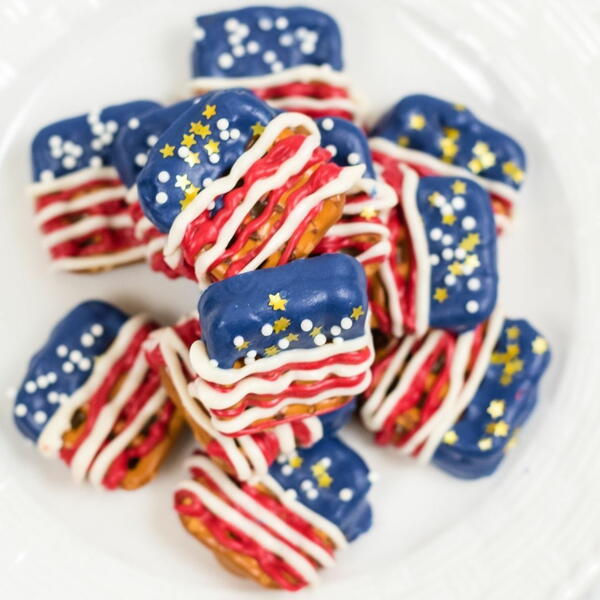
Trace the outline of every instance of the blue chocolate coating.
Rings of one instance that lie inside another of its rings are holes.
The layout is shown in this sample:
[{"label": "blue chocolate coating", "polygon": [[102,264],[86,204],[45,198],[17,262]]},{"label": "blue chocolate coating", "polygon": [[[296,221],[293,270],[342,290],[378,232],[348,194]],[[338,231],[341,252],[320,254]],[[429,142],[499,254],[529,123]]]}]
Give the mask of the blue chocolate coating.
[{"label": "blue chocolate coating", "polygon": [[269,473],[286,490],[292,489],[296,491],[298,501],[336,525],[343,533],[348,541],[352,541],[370,528],[372,524],[372,512],[367,500],[367,494],[371,486],[369,478],[369,468],[358,454],[336,437],[328,437],[309,448],[297,449],[297,455],[302,461],[293,460],[285,463],[277,462],[270,467]]},{"label": "blue chocolate coating", "polygon": [[[453,445],[442,441],[432,458],[436,465],[456,477],[472,479],[492,474],[503,459],[509,442],[517,429],[526,421],[537,401],[538,384],[550,361],[551,354],[544,339],[526,320],[506,319],[484,378],[474,397],[461,418],[452,428],[458,437]],[[493,403],[502,402],[502,408]]]},{"label": "blue chocolate coating", "polygon": [[185,111],[166,129],[150,152],[147,163],[139,175],[137,182],[139,196],[145,214],[162,232],[167,233],[173,221],[182,209],[182,203],[190,190],[202,190],[212,181],[225,176],[233,164],[244,152],[248,144],[255,134],[253,127],[264,126],[270,122],[277,113],[248,90],[234,89],[207,93]]},{"label": "blue chocolate coating", "polygon": [[523,149],[516,140],[482,122],[469,110],[463,106],[425,95],[412,95],[401,99],[376,125],[370,135],[383,137],[407,147],[427,153],[456,165],[463,167],[484,178],[505,183],[515,189],[520,189],[526,169],[526,158]]},{"label": "blue chocolate coating", "polygon": [[348,423],[356,409],[357,402],[355,398],[348,403],[337,409],[318,416],[322,424],[324,436],[331,436],[340,430]]},{"label": "blue chocolate coating", "polygon": [[[452,330],[458,332],[473,328],[488,317],[496,304],[498,281],[495,222],[488,194],[476,183],[470,180],[445,177],[425,177],[420,179],[417,191],[417,206],[423,220],[431,259],[431,274],[430,323],[432,327]],[[446,300],[439,296],[439,290],[445,290]]]},{"label": "blue chocolate coating", "polygon": [[137,177],[146,163],[150,150],[156,143],[160,136],[175,119],[193,104],[194,100],[186,100],[170,106],[157,108],[141,116],[138,121],[133,123],[134,127],[127,125],[121,128],[114,144],[114,165],[118,172],[123,183],[129,188],[133,186]]},{"label": "blue chocolate coating", "polygon": [[243,77],[264,75],[305,64],[320,65],[329,65],[336,70],[342,70],[341,36],[336,22],[331,16],[316,10],[305,8],[281,8],[257,6],[196,17],[195,40],[193,55],[193,76],[198,77]]},{"label": "blue chocolate coating", "polygon": [[359,164],[365,164],[364,178],[376,179],[376,176],[367,139],[362,130],[354,124],[348,120],[334,117],[324,117],[316,120],[321,134],[321,146],[334,151],[333,162],[343,167]]},{"label": "blue chocolate coating", "polygon": [[14,420],[22,434],[35,442],[50,418],[63,400],[81,387],[92,373],[94,360],[109,348],[128,316],[117,308],[103,301],[93,300],[81,303],[68,313],[54,328],[45,344],[32,358],[15,400],[14,411]]},{"label": "blue chocolate coating", "polygon": [[49,125],[39,131],[32,142],[31,154],[34,181],[47,180],[69,174],[91,166],[113,166],[113,150],[115,137],[122,126],[128,123],[133,123],[143,114],[160,107],[157,103],[150,101],[134,101],[128,103],[106,107],[98,111],[93,111],[88,114],[62,120]]},{"label": "blue chocolate coating", "polygon": [[[210,359],[216,360],[220,368],[231,368],[237,360],[242,359],[250,352],[257,352],[257,358],[265,355],[267,348],[274,347],[283,353],[287,349],[278,347],[278,342],[292,334],[298,340],[290,341],[287,350],[316,347],[318,333],[324,335],[330,343],[335,336],[348,340],[364,335],[368,303],[364,270],[356,259],[344,254],[331,254],[295,261],[282,266],[241,274],[213,284],[202,294],[198,306],[203,338]],[[271,296],[278,296],[285,301],[285,310],[276,310],[269,304]],[[351,317],[353,310],[360,308],[355,314],[356,318]],[[242,337],[243,347],[236,346]],[[277,332],[278,321],[282,328]],[[290,323],[281,322],[282,317]]]}]

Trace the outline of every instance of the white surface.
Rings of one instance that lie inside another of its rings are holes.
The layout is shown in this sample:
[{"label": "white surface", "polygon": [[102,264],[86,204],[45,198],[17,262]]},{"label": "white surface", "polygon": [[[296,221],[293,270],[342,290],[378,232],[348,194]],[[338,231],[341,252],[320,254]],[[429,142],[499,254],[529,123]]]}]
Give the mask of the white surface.
[{"label": "white surface", "polygon": [[[348,69],[370,96],[377,112],[407,92],[424,91],[463,102],[523,142],[530,157],[530,175],[519,211],[519,223],[502,243],[503,293],[508,314],[530,317],[553,344],[554,360],[544,384],[539,408],[522,434],[521,442],[494,478],[475,482],[459,482],[432,468],[421,468],[370,444],[364,431],[346,433],[382,476],[371,496],[376,518],[373,530],[338,556],[338,565],[324,574],[320,589],[297,594],[297,598],[531,599],[579,598],[594,579],[600,566],[600,393],[598,340],[600,332],[598,152],[600,125],[597,96],[600,83],[600,10],[594,2],[503,2],[499,1],[320,1],[319,6],[336,14],[344,31]],[[142,97],[175,99],[188,73],[193,14],[217,8],[201,0],[157,1],[5,0],[0,2],[0,175],[3,212],[0,224],[2,244],[1,385],[18,385],[27,360],[57,318],[75,302],[96,295],[131,309],[148,309],[167,319],[194,308],[197,292],[187,281],[173,283],[139,265],[97,277],[50,273],[22,188],[28,181],[28,145],[35,131],[46,122],[88,110],[94,106]],[[0,408],[0,569],[2,598],[200,598],[264,598],[266,592],[221,571],[207,551],[182,530],[171,506],[171,489],[179,479],[189,439],[179,444],[156,482],[136,493],[104,493],[71,484],[65,465],[45,461],[13,430],[10,401],[5,399]]]}]

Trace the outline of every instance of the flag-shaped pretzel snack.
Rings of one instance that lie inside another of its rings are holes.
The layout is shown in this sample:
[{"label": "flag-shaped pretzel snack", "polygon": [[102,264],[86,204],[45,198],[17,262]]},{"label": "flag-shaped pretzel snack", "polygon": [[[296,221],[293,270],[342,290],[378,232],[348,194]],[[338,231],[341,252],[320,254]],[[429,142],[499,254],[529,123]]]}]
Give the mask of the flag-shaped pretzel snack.
[{"label": "flag-shaped pretzel snack", "polygon": [[461,331],[473,328],[488,317],[496,304],[498,280],[496,252],[496,230],[488,193],[473,180],[432,176],[420,178],[415,171],[403,165],[395,166],[383,171],[383,176],[399,193],[399,205],[390,212],[388,221],[392,250],[369,287],[370,303],[376,327],[385,334],[399,337],[406,332],[413,332],[420,336],[430,327]]},{"label": "flag-shaped pretzel snack", "polygon": [[169,266],[197,281],[203,288],[212,282],[243,272],[279,265],[308,255],[327,231],[341,216],[346,192],[361,178],[365,166],[340,167],[332,161],[330,153],[320,146],[320,131],[312,119],[299,113],[277,113],[247,90],[227,90],[207,93],[167,129],[150,153],[147,165],[139,175],[137,185],[144,213],[162,231],[169,234],[163,253]]},{"label": "flag-shaped pretzel snack", "polygon": [[279,109],[304,113],[312,117],[333,116],[360,121],[364,112],[364,101],[352,89],[347,75],[343,70],[341,35],[337,24],[331,16],[316,10],[305,8],[279,8],[262,6],[198,16],[194,30],[193,75],[189,91],[197,96],[212,90],[240,87],[251,89],[262,99]]},{"label": "flag-shaped pretzel snack", "polygon": [[126,199],[127,190],[114,166],[114,140],[118,132],[125,124],[134,125],[141,115],[160,106],[154,102],[138,101],[112,106],[83,115],[56,122],[41,129],[34,138],[32,145],[33,182],[28,189],[35,202],[35,224],[41,230],[43,245],[48,250],[55,269],[79,272],[91,272],[105,270],[144,259],[144,250],[136,238]]},{"label": "flag-shaped pretzel snack", "polygon": [[334,434],[348,421],[355,407],[354,401],[337,410],[319,417],[313,416],[250,435],[245,435],[234,438],[223,435],[214,428],[207,412],[190,394],[188,385],[194,378],[188,349],[200,336],[199,320],[195,317],[183,320],[174,326],[159,329],[152,333],[146,344],[147,358],[152,367],[159,371],[165,388],[184,414],[202,451],[224,470],[240,481],[246,481],[266,474],[270,466],[279,455],[291,456],[298,447],[309,447],[325,436]]},{"label": "flag-shaped pretzel snack", "polygon": [[389,212],[397,203],[397,197],[393,188],[383,181],[377,179],[367,140],[363,132],[354,124],[344,119],[327,117],[317,120],[321,136],[321,144],[333,155],[333,159],[339,166],[344,167],[361,164],[365,166],[364,175],[347,194],[342,217],[339,222],[332,226],[315,250],[315,254],[342,252],[355,256],[363,265],[368,277],[374,274],[390,253],[391,247],[389,240],[390,234],[387,224]]},{"label": "flag-shaped pretzel snack", "polygon": [[191,394],[209,413],[214,428],[224,434],[235,436],[253,433],[275,426],[338,409],[367,388],[370,382],[370,367],[373,357],[371,334],[367,319],[368,311],[364,269],[354,258],[339,253],[294,262],[284,266],[244,274],[212,285],[201,296],[198,306],[203,338],[195,342],[190,349],[190,359],[196,378],[190,387]]},{"label": "flag-shaped pretzel snack", "polygon": [[183,423],[183,417],[162,387],[158,373],[150,369],[142,347],[144,341],[156,326],[146,315],[128,316],[116,307],[101,301],[87,301],[75,307],[55,327],[43,347],[33,356],[15,401],[14,414],[15,423],[22,434],[34,442],[44,456],[60,458],[70,466],[73,477],[79,483],[86,478],[94,484],[110,489],[119,487],[130,490],[142,486],[153,478]]},{"label": "flag-shaped pretzel snack", "polygon": [[247,577],[266,587],[293,591],[318,582],[320,569],[334,565],[334,555],[370,528],[373,516],[367,498],[372,479],[369,469],[360,456],[335,437],[325,438],[309,449],[299,449],[297,454],[272,465],[267,475],[254,483],[239,483],[226,475],[206,457],[197,454],[188,461],[191,478],[178,484],[175,493],[175,507],[184,528],[212,551],[224,567],[237,575]]},{"label": "flag-shaped pretzel snack", "polygon": [[439,175],[473,179],[489,192],[498,228],[503,229],[512,218],[520,187],[525,179],[526,159],[523,149],[516,140],[481,121],[465,106],[424,95],[411,95],[402,99],[378,122],[371,133],[370,143],[375,162],[385,167],[389,162],[407,164],[422,176]]},{"label": "flag-shaped pretzel snack", "polygon": [[160,136],[177,117],[193,104],[193,100],[188,100],[166,107],[160,107],[146,113],[130,123],[122,127],[115,141],[114,156],[115,166],[123,183],[127,189],[126,199],[130,207],[130,211],[135,227],[135,237],[145,246],[147,261],[153,270],[162,272],[170,278],[179,276],[165,264],[163,256],[163,248],[166,241],[166,235],[159,231],[149,219],[144,215],[139,199],[136,183],[136,179],[147,162],[150,149],[155,146]]},{"label": "flag-shaped pretzel snack", "polygon": [[431,330],[421,340],[413,335],[406,336],[387,357],[373,368],[373,384],[365,395],[366,400],[361,410],[361,417],[367,428],[374,432],[376,441],[384,446],[390,444],[400,447],[403,454],[416,455],[422,463],[430,460],[446,471],[461,478],[474,478],[490,474],[495,470],[506,452],[516,441],[515,435],[536,404],[538,384],[550,360],[549,348],[545,338],[525,320],[506,319],[497,309],[488,321],[472,331],[458,335],[443,330]]}]

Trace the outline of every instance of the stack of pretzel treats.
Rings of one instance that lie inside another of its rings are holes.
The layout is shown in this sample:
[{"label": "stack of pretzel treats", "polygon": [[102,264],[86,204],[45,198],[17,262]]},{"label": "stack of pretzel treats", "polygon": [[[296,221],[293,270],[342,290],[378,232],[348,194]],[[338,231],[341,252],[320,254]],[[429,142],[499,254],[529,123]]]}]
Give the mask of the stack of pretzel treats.
[{"label": "stack of pretzel treats", "polygon": [[186,278],[199,300],[174,323],[160,323],[150,314],[128,314],[109,302],[87,299],[64,313],[30,361],[14,403],[15,425],[45,456],[62,459],[76,480],[107,489],[135,490],[153,480],[181,431],[188,426],[196,442],[171,500],[185,530],[207,547],[227,570],[267,587],[295,591],[317,582],[322,569],[332,567],[340,551],[372,527],[372,511],[367,497],[375,475],[356,451],[343,442],[343,429],[352,419],[363,427],[365,441],[396,448],[399,477],[407,459],[431,464],[457,478],[474,479],[494,473],[537,403],[538,384],[550,361],[549,342],[528,320],[505,314],[499,302],[497,239],[511,224],[526,172],[525,152],[516,140],[479,119],[463,105],[424,95],[404,96],[377,120],[366,122],[367,104],[343,68],[341,33],[333,17],[309,8],[250,7],[196,17],[191,75],[178,102],[128,100],[44,126],[31,143],[35,220],[54,269],[76,273],[98,273],[140,262],[171,279]]}]

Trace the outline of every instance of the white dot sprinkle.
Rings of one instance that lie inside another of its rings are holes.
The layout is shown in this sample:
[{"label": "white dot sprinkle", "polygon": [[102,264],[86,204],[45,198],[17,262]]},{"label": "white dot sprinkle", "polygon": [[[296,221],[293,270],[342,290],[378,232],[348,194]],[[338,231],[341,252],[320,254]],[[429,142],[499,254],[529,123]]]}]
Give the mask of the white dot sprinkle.
[{"label": "white dot sprinkle", "polygon": [[240,131],[237,129],[233,129],[229,132],[231,139],[236,140],[240,137]]},{"label": "white dot sprinkle", "polygon": [[63,363],[62,368],[62,370],[66,373],[72,373],[74,370],[74,366],[72,362],[66,361],[68,362]]},{"label": "white dot sprinkle", "polygon": [[442,230],[439,228],[433,228],[430,233],[430,236],[431,240],[435,241],[439,241],[442,237]]},{"label": "white dot sprinkle", "polygon": [[60,136],[56,135],[52,135],[49,139],[49,145],[52,147],[56,147],[61,145],[62,143],[62,139]]},{"label": "white dot sprinkle", "polygon": [[161,191],[156,194],[155,199],[156,203],[161,205],[167,202],[168,200],[168,194],[165,192]]},{"label": "white dot sprinkle", "polygon": [[342,329],[346,330],[351,329],[353,324],[352,319],[348,317],[344,317],[341,321],[340,326],[341,324]]},{"label": "white dot sprinkle", "polygon": [[473,268],[470,266],[465,264],[462,268],[463,274],[464,275],[466,276],[470,276],[473,272]]},{"label": "white dot sprinkle", "polygon": [[467,286],[469,290],[474,291],[478,291],[481,287],[481,281],[477,278],[470,278],[467,282]]},{"label": "white dot sprinkle", "polygon": [[218,366],[218,361],[214,359],[210,359],[209,361],[209,365],[214,368],[217,368]]},{"label": "white dot sprinkle", "polygon": [[57,380],[57,376],[55,372],[49,372],[47,375],[47,379],[50,384],[52,384],[56,383]]},{"label": "white dot sprinkle", "polygon": [[61,393],[59,396],[59,402],[62,403],[66,402],[69,398],[69,396],[65,393]]},{"label": "white dot sprinkle", "polygon": [[465,250],[461,248],[457,248],[454,253],[456,258],[459,260],[464,260],[466,256],[466,252]]},{"label": "white dot sprinkle", "polygon": [[17,417],[24,417],[27,413],[27,408],[25,404],[20,403],[15,406],[14,413]]},{"label": "white dot sprinkle", "polygon": [[40,410],[39,410],[35,412],[33,417],[36,423],[41,424],[45,423],[47,419],[47,417],[46,413]]},{"label": "white dot sprinkle", "polygon": [[58,159],[62,157],[63,156],[63,152],[61,148],[57,147],[58,148],[52,148],[50,153],[52,157],[53,158]]},{"label": "white dot sprinkle", "polygon": [[277,461],[279,464],[283,464],[287,462],[287,457],[286,455],[282,453],[277,457]]},{"label": "white dot sprinkle", "polygon": [[442,238],[442,243],[443,245],[448,246],[452,244],[453,242],[453,237],[449,234],[444,234]]},{"label": "white dot sprinkle", "polygon": [[229,131],[225,130],[220,132],[219,136],[221,140],[226,141],[230,138],[230,134]]},{"label": "white dot sprinkle", "polygon": [[281,16],[276,19],[275,24],[276,28],[280,30],[283,30],[287,28],[289,23],[288,24],[288,19],[282,16]]},{"label": "white dot sprinkle", "polygon": [[26,392],[31,394],[37,391],[37,386],[35,382],[33,381],[27,381],[24,387]]},{"label": "white dot sprinkle", "polygon": [[225,69],[229,69],[233,66],[234,60],[232,55],[228,53],[222,53],[218,58],[218,64],[221,68]]},{"label": "white dot sprinkle", "polygon": [[73,169],[76,165],[76,159],[72,156],[65,156],[62,161],[62,164],[65,169]]},{"label": "white dot sprinkle", "polygon": [[452,206],[449,204],[444,204],[440,209],[441,214],[445,216],[453,214],[454,210]]},{"label": "white dot sprinkle", "polygon": [[146,140],[147,145],[151,147],[155,145],[157,145],[156,144],[158,140],[158,136],[157,136],[153,134],[151,135],[149,135]]},{"label": "white dot sprinkle", "polygon": [[49,402],[53,404],[58,403],[58,402],[60,398],[59,394],[55,391],[51,391],[47,396],[48,403]]},{"label": "white dot sprinkle", "polygon": [[239,58],[244,56],[246,51],[244,47],[244,46],[238,44],[234,46],[232,50],[232,54],[236,57]]},{"label": "white dot sprinkle", "polygon": [[184,146],[180,146],[178,149],[178,156],[181,158],[185,158],[190,154],[190,150],[188,147]]},{"label": "white dot sprinkle", "polygon": [[348,154],[347,160],[350,165],[355,165],[359,164],[360,160],[360,155],[357,153],[352,153]]},{"label": "white dot sprinkle", "polygon": [[476,226],[476,221],[473,217],[469,216],[466,217],[462,219],[462,227],[466,230],[471,230],[475,228]]},{"label": "white dot sprinkle", "polygon": [[324,345],[327,341],[325,336],[321,332],[314,337],[314,341],[315,345],[320,346]]},{"label": "white dot sprinkle", "polygon": [[205,37],[206,33],[203,27],[198,26],[194,29],[193,34],[193,36],[196,41],[202,41]]},{"label": "white dot sprinkle", "polygon": [[204,187],[208,187],[209,185],[213,183],[213,181],[211,178],[207,177],[202,182]]},{"label": "white dot sprinkle", "polygon": [[239,336],[235,336],[233,340],[233,345],[236,347],[243,345],[245,340],[244,340],[243,336],[237,335]]},{"label": "white dot sprinkle", "polygon": [[452,260],[454,256],[454,251],[450,248],[444,248],[441,254],[443,259],[447,261]]},{"label": "white dot sprinkle", "polygon": [[331,131],[334,127],[334,123],[333,119],[329,118],[325,118],[321,123],[322,130],[323,129],[327,131]]},{"label": "white dot sprinkle", "polygon": [[430,263],[432,266],[436,266],[439,264],[440,260],[439,256],[435,254],[431,254],[433,255],[430,255]]},{"label": "white dot sprinkle", "polygon": [[335,325],[331,327],[330,331],[333,337],[334,336],[339,336],[341,333],[341,329],[339,326]]},{"label": "white dot sprinkle", "polygon": [[235,31],[238,27],[239,26],[239,22],[237,19],[233,18],[228,18],[225,22],[224,27],[227,32],[231,32]]},{"label": "white dot sprinkle", "polygon": [[140,124],[139,119],[135,118],[131,118],[128,122],[128,127],[131,129],[136,129],[138,128]]},{"label": "white dot sprinkle", "polygon": [[281,338],[277,343],[280,349],[284,350],[288,348],[290,344],[289,340],[285,338]]},{"label": "white dot sprinkle", "polygon": [[467,302],[465,307],[467,311],[468,312],[472,314],[476,313],[479,309],[479,304],[476,300],[471,300]]},{"label": "white dot sprinkle", "polygon": [[271,66],[272,73],[273,72],[279,72],[283,71],[284,67],[283,63],[280,61],[275,61]]},{"label": "white dot sprinkle", "polygon": [[288,476],[292,474],[293,470],[291,466],[288,464],[286,464],[282,466],[281,471],[284,476]]},{"label": "white dot sprinkle", "polygon": [[254,40],[252,40],[247,43],[246,48],[249,54],[253,55],[257,54],[260,50],[260,45]]},{"label": "white dot sprinkle", "polygon": [[95,337],[99,337],[100,336],[104,333],[104,329],[102,325],[98,323],[94,323],[91,328],[91,332]]},{"label": "white dot sprinkle", "polygon": [[267,50],[263,55],[263,59],[265,63],[270,64],[276,61],[277,57],[276,53],[275,52],[271,50]]},{"label": "white dot sprinkle", "polygon": [[249,352],[248,350],[247,357],[250,358],[256,358],[257,354],[258,353],[254,350],[250,350]]},{"label": "white dot sprinkle", "polygon": [[259,19],[258,24],[259,28],[264,31],[268,31],[272,29],[273,25],[271,19],[267,18],[263,18]]},{"label": "white dot sprinkle", "polygon": [[42,375],[37,377],[36,381],[37,385],[40,389],[45,389],[48,385],[48,381],[46,377]]},{"label": "white dot sprinkle", "polygon": [[160,171],[157,177],[159,182],[164,183],[168,182],[170,179],[170,175],[167,171],[163,170],[164,171]]},{"label": "white dot sprinkle", "polygon": [[283,46],[287,47],[292,45],[294,41],[293,35],[289,33],[284,33],[286,34],[282,34],[279,38],[279,43]]},{"label": "white dot sprinkle", "polygon": [[348,502],[352,500],[353,496],[353,491],[348,488],[344,488],[340,490],[339,495],[340,500],[344,502]]},{"label": "white dot sprinkle", "polygon": [[136,165],[140,167],[144,167],[146,164],[148,159],[147,158],[146,154],[142,153],[138,153],[135,157],[135,161]]},{"label": "white dot sprinkle", "polygon": [[318,496],[319,495],[317,490],[313,488],[312,488],[308,490],[306,494],[307,498],[311,500],[315,500]]},{"label": "white dot sprinkle", "polygon": [[378,473],[374,471],[370,471],[367,477],[370,483],[376,483],[379,479],[379,473]]},{"label": "white dot sprinkle", "polygon": [[344,341],[342,337],[334,337],[332,341],[333,341],[334,344],[340,344]]},{"label": "white dot sprinkle", "polygon": [[314,52],[316,48],[315,44],[309,41],[306,41],[301,43],[300,49],[302,53],[307,55],[310,54],[314,53]]},{"label": "white dot sprinkle", "polygon": [[215,164],[219,162],[220,160],[220,155],[215,153],[209,156],[209,161],[213,164]]},{"label": "white dot sprinkle", "polygon": [[447,274],[444,279],[446,285],[451,286],[453,286],[456,282],[456,277],[452,274]]},{"label": "white dot sprinkle", "polygon": [[101,122],[96,122],[91,128],[93,134],[97,136],[101,136],[104,132],[104,126]]},{"label": "white dot sprinkle", "polygon": [[80,360],[78,364],[79,369],[83,371],[86,371],[90,369],[92,364],[90,359],[86,357]]},{"label": "white dot sprinkle", "polygon": [[90,168],[91,167],[97,168],[102,166],[103,162],[102,163],[102,158],[98,156],[92,156],[89,161]]},{"label": "white dot sprinkle", "polygon": [[250,30],[247,24],[243,23],[239,23],[237,29],[237,33],[240,37],[245,38],[250,34]]},{"label": "white dot sprinkle", "polygon": [[284,491],[285,497],[286,495],[289,499],[294,500],[297,498],[297,491],[292,488],[291,488]]},{"label": "white dot sprinkle", "polygon": [[66,345],[59,345],[56,350],[56,354],[60,357],[66,357],[68,353],[68,349]]},{"label": "white dot sprinkle", "polygon": [[45,182],[50,181],[54,179],[54,173],[50,170],[43,170],[40,174],[40,179]]},{"label": "white dot sprinkle", "polygon": [[113,134],[117,132],[119,127],[117,122],[113,120],[111,120],[107,122],[106,127],[108,132],[113,133]]},{"label": "white dot sprinkle", "polygon": [[217,121],[217,128],[220,130],[224,130],[228,128],[229,126],[229,122],[227,119],[223,118],[222,118]]},{"label": "white dot sprinkle", "polygon": [[331,465],[331,459],[328,457],[323,457],[320,462],[322,466],[326,469],[328,469]]},{"label": "white dot sprinkle", "polygon": [[208,206],[208,210],[211,211],[215,208],[216,205],[214,201],[211,201]]},{"label": "white dot sprinkle", "polygon": [[307,491],[315,486],[312,481],[307,479],[306,479],[301,482],[300,486],[303,491]]},{"label": "white dot sprinkle", "polygon": [[273,329],[272,325],[267,323],[262,326],[261,331],[262,335],[265,336],[269,336],[273,333]]},{"label": "white dot sprinkle", "polygon": [[301,323],[301,327],[302,331],[306,332],[310,331],[313,327],[313,322],[309,319],[304,319]]},{"label": "white dot sprinkle", "polygon": [[456,197],[453,197],[451,202],[452,206],[455,210],[459,211],[464,209],[466,205],[465,200],[463,197],[459,196],[454,196]]}]

